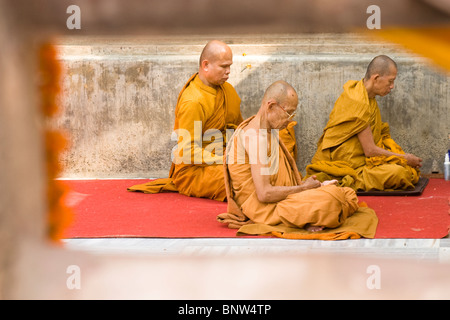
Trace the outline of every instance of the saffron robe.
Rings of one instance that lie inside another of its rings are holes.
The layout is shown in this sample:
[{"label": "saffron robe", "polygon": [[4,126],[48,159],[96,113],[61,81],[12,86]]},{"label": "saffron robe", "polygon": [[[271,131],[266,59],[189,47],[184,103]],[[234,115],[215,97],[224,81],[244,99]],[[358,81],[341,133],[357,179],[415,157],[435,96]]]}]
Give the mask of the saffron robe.
[{"label": "saffron robe", "polygon": [[316,175],[319,180],[337,179],[342,186],[349,186],[356,190],[393,190],[398,189],[403,190],[414,189],[414,185],[419,181],[420,171],[407,165],[406,158],[395,156],[386,156],[366,157],[361,144],[358,139],[357,134],[370,125],[375,144],[379,147],[400,154],[404,154],[402,148],[391,138],[389,124],[382,122],[379,108],[375,98],[369,99],[363,80],[358,81],[350,80],[344,86],[344,91],[337,100],[330,114],[328,122],[318,143],[317,151],[313,157],[310,165],[306,167],[307,176]]},{"label": "saffron robe", "polygon": [[[129,187],[127,191],[137,191],[146,193],[175,192],[189,196],[207,198],[222,201],[226,201],[226,196],[223,172],[223,155],[228,137],[233,133],[236,128],[243,120],[240,109],[240,98],[231,84],[225,83],[216,89],[205,85],[195,73],[187,82],[179,94],[175,111],[175,118],[174,131],[178,136],[178,142],[173,151],[173,159],[168,178],[158,179]],[[280,134],[289,147],[295,157],[297,148],[293,123]]]},{"label": "saffron robe", "polygon": [[[237,129],[227,146],[226,161],[224,161],[225,187],[228,199],[227,212],[217,216],[219,222],[227,224],[231,228],[238,228],[238,234],[271,234],[279,237],[301,239],[321,239],[332,240],[364,237],[369,238],[374,237],[378,220],[374,211],[366,206],[359,204],[355,191],[351,188],[332,185],[324,186],[289,195],[286,199],[273,203],[264,203],[259,201],[251,173],[251,158],[245,148],[246,138],[244,129],[253,118],[252,117],[243,122]],[[267,139],[270,149],[267,162],[270,166],[270,183],[275,186],[293,186],[301,184],[302,180],[294,159],[282,140],[271,134]],[[310,232],[303,228],[308,225],[326,227],[322,231]]]}]

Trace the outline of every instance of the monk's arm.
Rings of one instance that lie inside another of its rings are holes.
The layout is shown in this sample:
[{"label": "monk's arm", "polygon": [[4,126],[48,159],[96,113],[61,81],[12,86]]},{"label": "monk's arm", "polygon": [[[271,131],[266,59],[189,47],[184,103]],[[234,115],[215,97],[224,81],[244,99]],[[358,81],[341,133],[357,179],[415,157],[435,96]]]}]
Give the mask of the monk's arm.
[{"label": "monk's arm", "polygon": [[177,151],[183,150],[183,155],[188,155],[183,158],[185,164],[191,164],[214,163],[218,160],[209,153],[204,152],[203,145],[203,139],[205,138],[202,131],[206,121],[207,120],[202,106],[198,101],[188,100],[188,101],[180,103],[180,108],[177,117],[179,127],[178,131],[178,135],[182,137],[178,142]]},{"label": "monk's arm", "polygon": [[359,140],[362,146],[364,153],[366,157],[383,156],[393,156],[404,157],[407,161],[409,166],[417,167],[421,167],[421,159],[411,154],[400,154],[394,153],[379,147],[375,144],[374,140],[370,126],[368,126],[363,130],[357,134]]},{"label": "monk's arm", "polygon": [[257,197],[260,202],[271,203],[280,201],[285,199],[288,195],[304,191],[310,189],[320,187],[321,183],[314,177],[309,178],[300,185],[294,186],[273,186],[270,182],[270,175],[264,174],[264,170],[268,168],[264,165],[256,164],[251,164],[251,171]]},{"label": "monk's arm", "polygon": [[252,176],[258,200],[265,203],[276,202],[280,201],[286,198],[288,195],[302,191],[299,186],[284,187],[278,186],[272,186],[270,182],[270,176],[268,175],[261,174],[262,166],[256,164],[251,166]]}]

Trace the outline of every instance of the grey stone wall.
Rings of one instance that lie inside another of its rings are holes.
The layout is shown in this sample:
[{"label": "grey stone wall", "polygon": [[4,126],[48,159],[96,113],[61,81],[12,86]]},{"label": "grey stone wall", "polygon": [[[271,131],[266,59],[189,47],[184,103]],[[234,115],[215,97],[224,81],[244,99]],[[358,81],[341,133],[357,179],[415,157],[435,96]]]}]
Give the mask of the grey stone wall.
[{"label": "grey stone wall", "polygon": [[[180,90],[190,75],[197,71],[199,54],[205,43],[213,37],[199,36],[138,37],[134,38],[104,37],[63,38],[59,40],[60,57],[65,71],[61,101],[64,111],[55,125],[64,127],[71,137],[71,146],[61,160],[66,168],[62,178],[148,178],[167,177],[170,164],[170,152],[175,143],[171,140],[176,100]],[[234,54],[234,61],[229,82],[234,85],[242,100],[241,108],[244,118],[256,114],[265,88],[275,80],[282,79],[292,84],[300,95],[296,132],[300,152],[297,162],[302,172],[310,161],[315,151],[317,141],[327,121],[329,112],[347,80],[361,79],[370,60],[378,54],[388,54],[398,62],[399,72],[394,91],[388,97],[378,98],[383,120],[390,123],[392,136],[407,151],[424,158],[423,173],[430,173],[434,159],[441,170],[449,132],[449,76],[435,69],[425,59],[404,51],[401,47],[352,34],[305,34],[300,35],[276,35],[216,36],[230,44]],[[244,69],[247,64],[251,64],[251,68]]]}]

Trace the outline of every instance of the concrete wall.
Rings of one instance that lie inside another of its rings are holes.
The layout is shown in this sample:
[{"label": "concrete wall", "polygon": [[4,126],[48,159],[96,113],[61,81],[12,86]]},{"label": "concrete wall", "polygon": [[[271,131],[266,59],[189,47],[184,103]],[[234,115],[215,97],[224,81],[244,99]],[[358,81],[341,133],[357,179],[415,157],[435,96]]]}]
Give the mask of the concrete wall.
[{"label": "concrete wall", "polygon": [[[171,139],[177,95],[188,77],[197,70],[199,53],[210,37],[200,36],[180,37],[103,38],[94,37],[72,38],[67,37],[59,40],[60,58],[65,67],[62,102],[64,111],[56,125],[64,127],[70,135],[73,144],[61,160],[66,168],[63,178],[137,178],[166,177],[170,166],[170,151],[175,143]],[[234,62],[229,82],[234,85],[242,100],[241,108],[244,118],[257,112],[264,89],[275,80],[284,79],[293,85],[300,94],[300,106],[296,119],[298,123],[296,131],[300,153],[297,161],[301,171],[310,162],[329,113],[345,82],[350,79],[362,79],[368,62],[377,54],[388,54],[398,62],[399,72],[395,90],[388,97],[378,98],[383,120],[390,123],[392,136],[405,150],[424,158],[423,173],[430,173],[434,159],[442,172],[443,154],[447,147],[450,118],[449,106],[450,96],[448,77],[429,66],[426,60],[406,52],[399,47],[352,34],[272,35],[216,36],[230,44],[234,54]],[[252,67],[241,72],[249,63]]]}]

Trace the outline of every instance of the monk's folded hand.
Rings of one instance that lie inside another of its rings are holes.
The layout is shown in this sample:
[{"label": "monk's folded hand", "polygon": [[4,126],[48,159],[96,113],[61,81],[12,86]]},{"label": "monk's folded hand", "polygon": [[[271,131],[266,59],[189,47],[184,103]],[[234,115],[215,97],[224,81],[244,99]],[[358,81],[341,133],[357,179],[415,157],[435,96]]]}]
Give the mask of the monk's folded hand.
[{"label": "monk's folded hand", "polygon": [[319,180],[318,181],[316,176],[311,176],[304,180],[304,181],[302,184],[303,189],[305,190],[317,188],[321,186],[322,185],[320,181]]},{"label": "monk's folded hand", "polygon": [[407,164],[411,167],[416,168],[420,168],[422,165],[422,159],[412,154],[405,154],[404,156],[407,161]]}]

